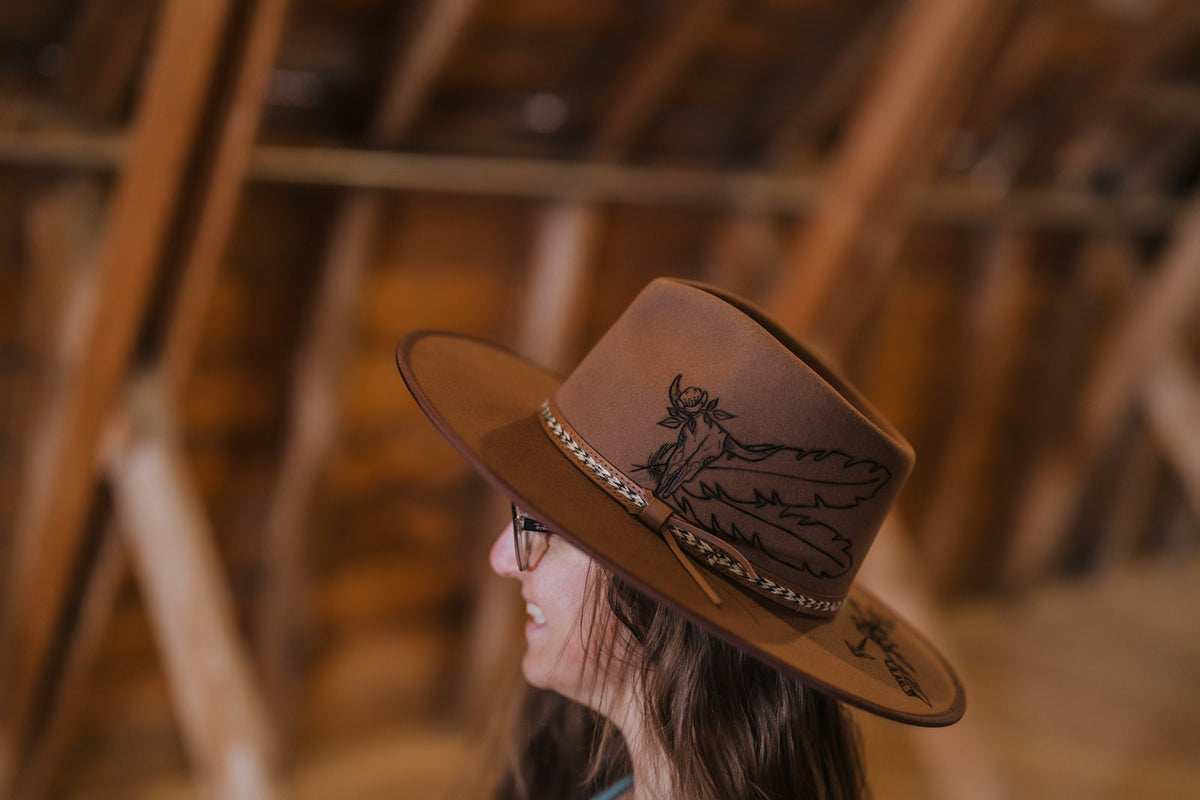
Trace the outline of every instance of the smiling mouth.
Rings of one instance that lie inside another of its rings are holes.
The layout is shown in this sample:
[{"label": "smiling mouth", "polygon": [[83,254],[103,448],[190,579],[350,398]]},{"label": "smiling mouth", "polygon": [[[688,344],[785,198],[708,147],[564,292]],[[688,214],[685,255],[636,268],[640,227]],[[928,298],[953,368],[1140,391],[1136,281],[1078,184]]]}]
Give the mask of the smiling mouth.
[{"label": "smiling mouth", "polygon": [[546,617],[540,608],[533,603],[527,602],[526,605],[526,613],[536,624],[541,625],[546,623]]}]

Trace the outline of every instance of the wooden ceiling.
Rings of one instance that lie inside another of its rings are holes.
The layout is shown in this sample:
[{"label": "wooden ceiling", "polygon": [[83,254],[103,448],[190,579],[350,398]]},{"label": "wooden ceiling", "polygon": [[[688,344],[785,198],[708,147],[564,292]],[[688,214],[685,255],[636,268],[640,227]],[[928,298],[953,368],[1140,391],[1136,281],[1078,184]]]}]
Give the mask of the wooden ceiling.
[{"label": "wooden ceiling", "polygon": [[[1023,587],[1071,571],[1103,569],[1146,554],[1192,551],[1200,539],[1200,222],[1200,8],[1191,0],[573,0],[241,0],[24,0],[0,6],[0,591],[0,792],[124,790],[104,756],[104,741],[159,742],[165,719],[117,724],[102,710],[123,675],[164,675],[181,738],[143,749],[147,761],[187,760],[207,792],[270,792],[287,760],[354,730],[474,709],[489,683],[467,656],[493,653],[482,637],[497,590],[481,579],[490,497],[404,398],[390,350],[409,329],[430,325],[486,335],[566,370],[649,278],[667,274],[704,279],[746,294],[837,360],[915,444],[919,463],[899,508],[924,578],[943,598]],[[94,764],[94,783],[62,776],[66,756]]]}]

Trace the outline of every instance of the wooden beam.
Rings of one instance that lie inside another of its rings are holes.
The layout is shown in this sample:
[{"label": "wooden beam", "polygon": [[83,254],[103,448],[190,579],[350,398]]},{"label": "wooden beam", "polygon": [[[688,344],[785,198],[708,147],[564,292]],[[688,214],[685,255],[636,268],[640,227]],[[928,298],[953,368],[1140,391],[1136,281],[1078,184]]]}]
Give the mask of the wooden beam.
[{"label": "wooden beam", "polygon": [[[587,200],[656,207],[711,208],[798,217],[811,215],[822,195],[824,183],[811,176],[790,176],[761,172],[671,168],[470,156],[443,156],[375,150],[259,145],[252,152],[247,178],[268,183],[318,185],[417,193],[428,192],[555,200]],[[904,201],[914,222],[933,225],[998,226],[1008,229],[1140,234],[1156,234],[1172,228],[1186,204],[1168,195],[1136,193],[1105,195],[1070,189],[997,192],[966,183],[942,182],[917,189]],[[119,168],[126,158],[127,144],[122,136],[53,132],[35,134],[0,131],[0,163],[103,171]]]},{"label": "wooden beam", "polygon": [[292,385],[287,434],[268,512],[264,537],[262,588],[256,611],[255,640],[274,727],[286,737],[296,692],[296,668],[304,646],[304,539],[310,504],[321,479],[338,426],[337,388],[350,344],[362,276],[384,209],[377,196],[359,192],[343,202],[332,236],[323,272],[314,295],[315,305],[298,357]]},{"label": "wooden beam", "polygon": [[[307,331],[301,344],[292,390],[288,433],[268,513],[264,538],[263,583],[255,616],[255,638],[273,724],[280,736],[287,736],[296,691],[297,669],[304,647],[303,613],[305,592],[304,543],[309,507],[321,479],[338,427],[339,410],[336,396],[350,344],[361,281],[384,218],[386,197],[377,192],[354,192],[343,200],[335,218]],[[394,146],[402,141],[470,19],[477,0],[427,3],[416,31],[410,38],[398,33],[385,90],[370,127],[369,138],[375,145]]]},{"label": "wooden beam", "polygon": [[[60,350],[76,350],[80,342],[67,340],[61,333],[70,330],[70,315],[80,313],[79,303],[90,298],[92,294],[79,288],[88,286],[102,219],[101,188],[95,178],[73,178],[36,200],[27,217],[32,280],[23,299],[22,336],[31,355],[29,362],[35,366],[22,388],[16,404],[18,430],[37,431],[44,423],[44,409],[51,407],[55,391],[59,389],[54,368],[58,363]],[[47,750],[43,742],[59,749],[64,737],[52,720],[48,720],[31,733],[33,748],[25,748],[27,755],[12,793],[17,798],[41,796],[54,769],[40,755]],[[27,473],[37,470],[36,453],[32,447],[24,447],[22,454]],[[80,620],[79,628],[89,628],[91,619]]]},{"label": "wooden beam", "polygon": [[[830,168],[830,176],[812,220],[802,229],[768,310],[786,327],[807,339],[817,337],[833,357],[844,356],[850,347],[870,300],[897,248],[907,219],[902,202],[932,167],[938,146],[963,106],[984,55],[1000,37],[1000,12],[1009,10],[1009,0],[910,0],[902,12],[873,84]],[[837,297],[838,286],[853,286],[854,298]]]},{"label": "wooden beam", "polygon": [[593,138],[592,149],[595,158],[602,161],[622,159],[644,130],[665,96],[675,85],[701,46],[708,41],[727,16],[730,8],[730,0],[700,0],[686,4],[677,4],[664,25],[665,36],[652,35],[647,45],[625,65],[613,89],[617,98],[606,113]]},{"label": "wooden beam", "polygon": [[1150,426],[1159,445],[1179,478],[1195,518],[1200,520],[1200,373],[1180,351],[1171,349],[1149,373],[1143,391],[1143,397]]},{"label": "wooden beam", "polygon": [[959,588],[955,582],[973,578],[973,561],[981,544],[968,525],[977,489],[989,466],[985,457],[995,445],[996,425],[1006,394],[1020,341],[1021,311],[1029,281],[1029,241],[1023,236],[1002,232],[995,237],[983,262],[981,275],[971,291],[967,330],[960,350],[963,360],[959,368],[961,391],[948,418],[947,446],[938,463],[934,487],[919,537],[931,579],[943,588]]},{"label": "wooden beam", "polygon": [[1018,511],[1003,574],[1008,583],[1025,583],[1045,573],[1058,555],[1064,537],[1080,501],[1092,463],[1102,452],[1136,397],[1148,367],[1155,362],[1155,355],[1172,343],[1181,325],[1191,319],[1200,297],[1200,196],[1193,199],[1129,318],[1114,337],[1087,378],[1070,437],[1030,467],[1028,490]]},{"label": "wooden beam", "polygon": [[393,49],[394,60],[385,73],[392,78],[372,123],[369,139],[375,142],[394,145],[399,143],[415,122],[454,48],[460,40],[479,0],[426,0],[413,36],[407,38],[402,34],[395,37],[397,44]]},{"label": "wooden beam", "polygon": [[[245,168],[258,126],[262,101],[275,59],[290,0],[258,0],[251,13],[228,104],[220,111],[214,156],[196,206],[198,219],[183,250],[181,279],[166,324],[165,340],[158,366],[173,397],[179,397],[194,362],[201,329],[244,182]],[[68,639],[62,676],[51,696],[45,722],[46,732],[32,743],[30,775],[18,791],[36,797],[64,753],[78,725],[79,709],[100,643],[114,609],[117,586],[127,573],[123,543],[112,521],[101,535],[103,556],[87,574],[80,620]]]},{"label": "wooden beam", "polygon": [[216,132],[212,161],[198,207],[195,227],[190,233],[182,263],[182,277],[168,316],[161,361],[172,395],[179,395],[191,370],[209,303],[242,194],[248,163],[261,118],[263,101],[277,57],[291,0],[256,0],[246,28],[245,39],[227,105],[222,109],[222,123]]},{"label": "wooden beam", "polygon": [[12,577],[8,584],[0,628],[0,725],[4,730],[0,748],[0,788],[9,783],[14,761],[24,742],[33,698],[37,697],[47,656],[57,633],[96,477],[96,448],[104,418],[112,405],[142,319],[193,138],[206,97],[228,9],[228,2],[195,3],[175,0],[163,8],[155,38],[152,69],[136,113],[129,159],[119,178],[113,198],[109,222],[86,312],[71,321],[82,333],[79,350],[63,365],[67,378],[48,412],[46,425],[37,432],[38,470],[27,475],[15,528]]},{"label": "wooden beam", "polygon": [[555,204],[544,211],[539,225],[530,268],[527,279],[523,319],[516,345],[518,351],[548,368],[564,374],[572,367],[583,319],[586,315],[592,262],[603,219],[603,210],[591,204]]},{"label": "wooden beam", "polygon": [[241,648],[234,610],[199,494],[191,482],[188,464],[165,388],[160,378],[149,377],[131,382],[123,412],[108,448],[108,471],[112,481],[116,511],[166,670],[172,699],[190,757],[205,795],[214,798],[257,800],[274,796],[274,748],[266,715],[246,655]]}]

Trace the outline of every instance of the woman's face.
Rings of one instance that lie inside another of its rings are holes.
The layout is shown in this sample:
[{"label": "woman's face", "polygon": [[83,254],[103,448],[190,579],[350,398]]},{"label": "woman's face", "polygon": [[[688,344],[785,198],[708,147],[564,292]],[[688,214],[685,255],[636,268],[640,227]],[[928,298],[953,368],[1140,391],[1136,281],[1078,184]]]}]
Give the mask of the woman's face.
[{"label": "woman's face", "polygon": [[588,627],[592,621],[592,614],[584,609],[592,560],[560,537],[550,536],[548,549],[533,569],[521,572],[517,565],[511,527],[506,526],[493,543],[489,560],[491,567],[498,575],[519,581],[527,612],[525,629],[526,647],[522,665],[525,678],[532,686],[552,690],[577,702],[587,703],[590,693],[584,686],[584,664]]}]

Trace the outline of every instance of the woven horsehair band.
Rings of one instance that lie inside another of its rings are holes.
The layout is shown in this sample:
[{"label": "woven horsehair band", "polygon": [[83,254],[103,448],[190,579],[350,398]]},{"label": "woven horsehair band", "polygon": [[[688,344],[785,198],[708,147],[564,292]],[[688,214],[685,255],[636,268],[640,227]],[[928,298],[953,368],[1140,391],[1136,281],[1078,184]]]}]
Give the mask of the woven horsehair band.
[{"label": "woven horsehair band", "polygon": [[543,427],[563,452],[604,490],[649,527],[657,531],[669,531],[673,536],[663,536],[677,557],[713,602],[720,606],[720,600],[679,551],[677,541],[712,569],[717,570],[759,593],[795,609],[831,616],[842,607],[844,600],[831,601],[813,598],[782,585],[753,567],[748,560],[729,543],[704,529],[681,520],[673,509],[647,489],[634,482],[585,444],[581,437],[555,415],[549,399],[541,405],[540,414]]}]

